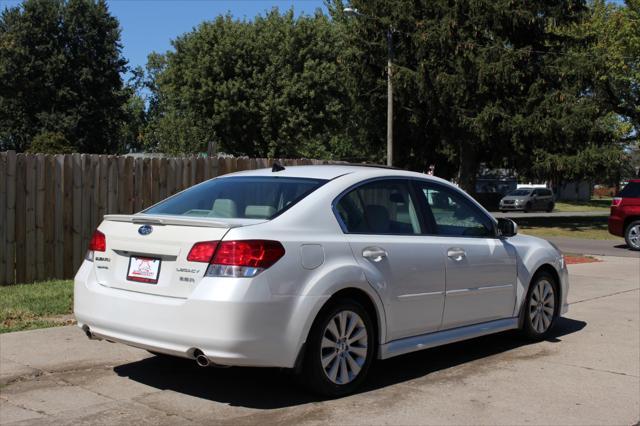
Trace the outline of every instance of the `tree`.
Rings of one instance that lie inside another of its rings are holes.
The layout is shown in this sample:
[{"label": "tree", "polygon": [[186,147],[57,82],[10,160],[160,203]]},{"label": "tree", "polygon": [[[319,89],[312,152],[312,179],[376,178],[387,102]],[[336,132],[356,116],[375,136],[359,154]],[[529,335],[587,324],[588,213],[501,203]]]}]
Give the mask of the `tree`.
[{"label": "tree", "polygon": [[590,18],[574,31],[592,39],[584,52],[588,57],[592,72],[591,84],[593,92],[602,108],[615,112],[625,121],[633,125],[633,134],[637,136],[640,132],[640,0],[626,0],[626,6],[617,5],[600,0],[595,0],[590,10]]},{"label": "tree", "polygon": [[125,116],[123,107],[129,95],[123,88],[121,75],[125,70],[126,62],[121,55],[120,32],[117,20],[111,16],[105,0],[25,0],[20,7],[5,8],[0,17],[0,148],[22,151],[28,149],[36,135],[50,132],[61,134],[78,152],[113,153],[118,150],[119,129]]},{"label": "tree", "polygon": [[[398,164],[423,171],[430,162],[436,164],[436,173],[447,178],[455,178],[464,189],[474,193],[476,175],[480,164],[501,167],[513,167],[528,173],[538,151],[574,155],[587,146],[609,146],[616,131],[608,119],[609,110],[602,109],[588,92],[587,80],[578,72],[584,68],[571,69],[581,59],[570,60],[572,53],[581,50],[588,41],[582,37],[554,29],[580,23],[588,14],[582,1],[567,0],[555,2],[536,1],[516,2],[506,0],[473,2],[440,0],[419,2],[404,0],[382,1],[352,1],[351,6],[376,19],[348,18],[342,15],[343,1],[331,2],[330,14],[343,26],[353,48],[346,51],[345,62],[360,80],[352,90],[376,101],[360,109],[364,114],[361,122],[382,122],[384,116],[385,32],[388,27],[394,30],[395,138]],[[376,145],[381,146],[383,138],[379,125],[373,135]]]},{"label": "tree", "polygon": [[151,119],[153,126],[149,133],[151,147],[167,152],[205,151],[209,142],[216,142],[221,151],[238,155],[330,158],[349,155],[353,151],[344,130],[348,119],[348,95],[343,85],[342,65],[337,61],[340,41],[330,20],[322,14],[295,18],[292,11],[281,14],[275,9],[264,16],[258,16],[252,21],[240,21],[222,15],[173,41],[174,50],[161,57],[156,54],[151,57],[150,66],[153,77],[150,85],[157,90],[152,98],[156,109]]},{"label": "tree", "polygon": [[35,136],[32,141],[29,148],[29,152],[33,153],[56,154],[67,154],[73,152],[73,145],[65,138],[63,134],[54,132],[43,132]]}]

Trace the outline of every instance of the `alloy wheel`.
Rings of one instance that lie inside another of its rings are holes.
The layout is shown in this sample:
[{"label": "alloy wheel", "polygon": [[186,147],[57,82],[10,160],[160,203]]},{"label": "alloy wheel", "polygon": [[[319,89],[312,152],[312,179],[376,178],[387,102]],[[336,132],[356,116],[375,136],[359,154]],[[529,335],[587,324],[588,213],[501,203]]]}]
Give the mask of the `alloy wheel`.
[{"label": "alloy wheel", "polygon": [[531,294],[529,306],[529,316],[532,327],[536,332],[542,334],[549,328],[553,320],[555,308],[555,296],[552,284],[547,279],[541,279],[536,285]]},{"label": "alloy wheel", "polygon": [[343,385],[352,382],[359,374],[366,360],[368,348],[367,346],[368,338],[366,327],[361,317],[353,311],[345,310],[339,312],[329,321],[324,330],[320,347],[322,367],[328,379],[335,384]]},{"label": "alloy wheel", "polygon": [[632,226],[628,231],[628,240],[631,245],[636,249],[640,248],[640,224],[639,224]]}]

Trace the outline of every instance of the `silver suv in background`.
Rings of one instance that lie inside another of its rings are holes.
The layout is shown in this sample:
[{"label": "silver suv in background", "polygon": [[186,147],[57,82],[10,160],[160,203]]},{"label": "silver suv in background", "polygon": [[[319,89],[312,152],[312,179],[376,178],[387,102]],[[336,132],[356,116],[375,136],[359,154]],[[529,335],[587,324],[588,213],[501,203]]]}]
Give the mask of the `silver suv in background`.
[{"label": "silver suv in background", "polygon": [[499,207],[500,211],[505,212],[507,211],[520,210],[527,212],[534,210],[541,210],[551,212],[555,208],[554,195],[551,189],[545,188],[519,188],[509,193],[500,200]]}]

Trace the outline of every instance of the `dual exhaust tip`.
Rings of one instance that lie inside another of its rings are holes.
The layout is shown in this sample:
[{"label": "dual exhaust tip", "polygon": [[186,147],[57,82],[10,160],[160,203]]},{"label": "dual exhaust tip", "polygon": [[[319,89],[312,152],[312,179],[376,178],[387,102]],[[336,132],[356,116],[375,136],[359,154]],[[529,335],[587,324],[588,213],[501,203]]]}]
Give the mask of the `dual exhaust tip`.
[{"label": "dual exhaust tip", "polygon": [[[224,367],[212,363],[207,356],[205,356],[203,352],[199,349],[194,349],[193,355],[195,359],[198,366],[203,367],[211,367],[209,366]],[[90,329],[86,324],[82,329],[87,337],[91,340],[101,340],[93,334]]]},{"label": "dual exhaust tip", "polygon": [[197,365],[201,367],[207,367],[211,366],[211,363],[209,359],[204,354],[200,349],[196,349],[193,354],[195,358]]},{"label": "dual exhaust tip", "polygon": [[101,338],[97,337],[91,332],[90,328],[86,325],[85,324],[82,328],[82,329],[87,337],[91,340],[102,340]]}]

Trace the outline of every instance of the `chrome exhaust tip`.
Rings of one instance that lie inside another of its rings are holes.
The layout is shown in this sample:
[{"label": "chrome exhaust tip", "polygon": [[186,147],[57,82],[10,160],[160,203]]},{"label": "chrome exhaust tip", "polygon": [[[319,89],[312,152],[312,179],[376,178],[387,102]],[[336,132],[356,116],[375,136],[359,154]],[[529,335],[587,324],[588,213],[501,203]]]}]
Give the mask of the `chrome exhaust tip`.
[{"label": "chrome exhaust tip", "polygon": [[93,334],[91,332],[89,327],[85,325],[83,328],[82,328],[86,336],[91,340],[95,339],[94,338]]},{"label": "chrome exhaust tip", "polygon": [[194,351],[194,355],[197,365],[201,367],[209,367],[211,364],[210,360],[205,356],[201,350],[198,349]]}]

